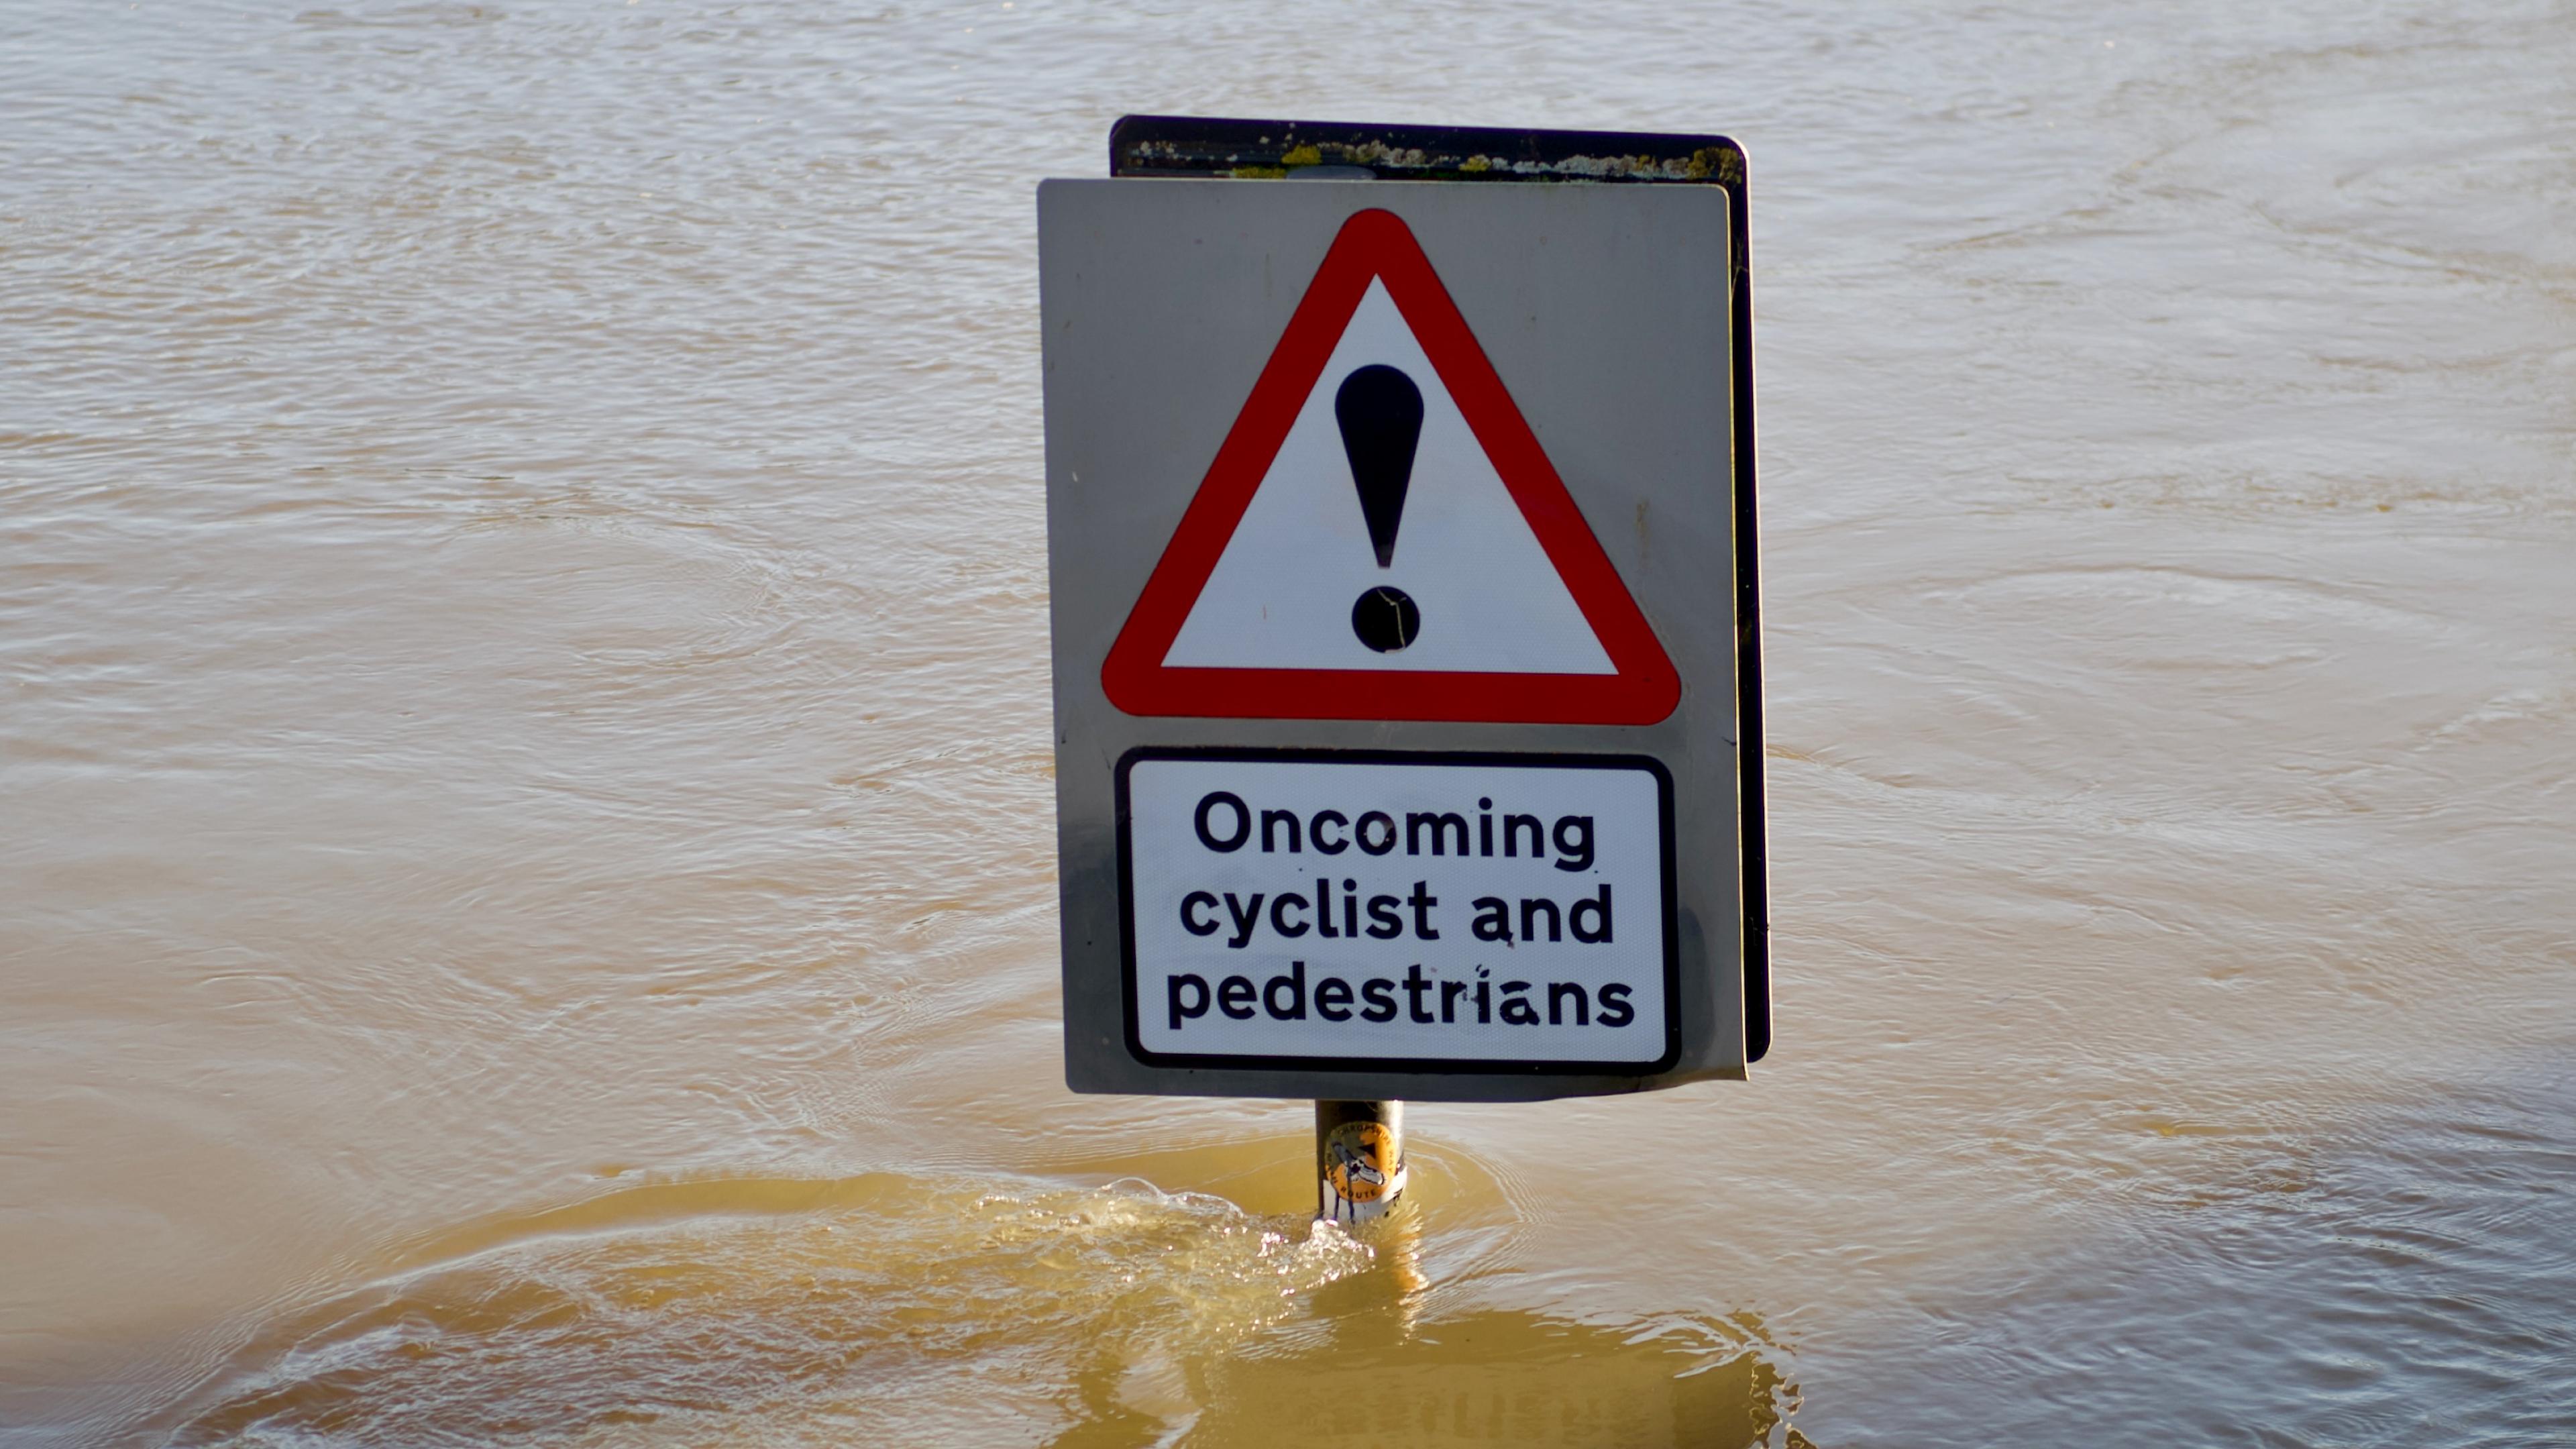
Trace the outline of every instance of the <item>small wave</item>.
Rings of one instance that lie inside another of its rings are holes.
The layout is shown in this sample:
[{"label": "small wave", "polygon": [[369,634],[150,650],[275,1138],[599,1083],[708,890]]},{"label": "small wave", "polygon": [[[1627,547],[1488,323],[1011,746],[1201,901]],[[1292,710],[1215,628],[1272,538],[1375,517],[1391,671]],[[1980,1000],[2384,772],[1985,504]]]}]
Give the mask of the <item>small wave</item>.
[{"label": "small wave", "polygon": [[165,1416],[169,1444],[186,1446],[607,1444],[635,1439],[774,1443],[1025,1442],[1101,1414],[1102,1383],[1213,1351],[1292,1310],[1303,1294],[1371,1265],[1374,1249],[1327,1223],[1257,1217],[1209,1195],[1164,1193],[1136,1180],[1081,1190],[1011,1179],[875,1174],[831,1181],[731,1180],[649,1184],[545,1213],[468,1227],[410,1253],[410,1265],[266,1326]]}]

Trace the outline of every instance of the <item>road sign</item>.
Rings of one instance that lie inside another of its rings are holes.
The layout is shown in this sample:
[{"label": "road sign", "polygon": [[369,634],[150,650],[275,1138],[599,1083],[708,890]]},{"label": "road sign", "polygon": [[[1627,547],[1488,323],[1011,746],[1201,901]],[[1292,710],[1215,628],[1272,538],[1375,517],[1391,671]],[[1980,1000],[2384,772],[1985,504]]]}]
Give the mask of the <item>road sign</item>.
[{"label": "road sign", "polygon": [[[1129,119],[1113,141],[1123,179],[1044,182],[1039,193],[1067,1071],[1076,1090],[1370,1099],[1501,1100],[1649,1088],[1741,1074],[1769,1036],[1764,948],[1741,154],[1721,139],[1465,131],[1416,132]],[[1515,183],[1497,178],[1625,177],[1630,184]],[[1254,180],[1302,166],[1324,179]]]},{"label": "road sign", "polygon": [[1394,212],[1370,207],[1343,223],[1109,655],[1101,679],[1113,704],[1136,715],[1648,724],[1671,713],[1680,685],[1666,656],[1410,231]]}]

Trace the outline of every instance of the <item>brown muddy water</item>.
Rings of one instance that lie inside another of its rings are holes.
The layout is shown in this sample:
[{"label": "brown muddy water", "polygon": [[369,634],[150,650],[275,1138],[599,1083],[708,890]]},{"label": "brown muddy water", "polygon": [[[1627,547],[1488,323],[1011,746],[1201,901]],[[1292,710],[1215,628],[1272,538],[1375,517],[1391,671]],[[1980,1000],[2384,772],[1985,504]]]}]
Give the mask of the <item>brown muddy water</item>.
[{"label": "brown muddy water", "polygon": [[[14,0],[0,15],[0,1439],[15,1445],[1954,1445],[2523,1445],[2576,1442],[2576,15],[2567,4],[1717,6],[635,3],[244,5]],[[1309,1228],[1303,1103],[1072,1098],[1059,1082],[1032,185],[1102,171],[1105,127],[1124,110],[1729,131],[1752,155],[1772,691],[1780,1043],[1753,1079],[1630,1100],[1417,1109],[1417,1204],[1375,1238]]]}]

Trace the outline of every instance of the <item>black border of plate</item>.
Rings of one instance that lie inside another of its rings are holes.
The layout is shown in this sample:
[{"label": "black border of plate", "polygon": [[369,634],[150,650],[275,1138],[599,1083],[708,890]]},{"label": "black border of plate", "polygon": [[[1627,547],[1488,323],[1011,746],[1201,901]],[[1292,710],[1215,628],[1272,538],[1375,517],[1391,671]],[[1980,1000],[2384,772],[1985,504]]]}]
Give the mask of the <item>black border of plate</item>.
[{"label": "black border of plate", "polygon": [[[1422,751],[1140,746],[1119,757],[1114,773],[1122,1006],[1127,1048],[1137,1061],[1155,1067],[1260,1069],[1323,1072],[1397,1072],[1421,1074],[1623,1075],[1642,1076],[1672,1070],[1680,1056],[1679,942],[1676,897],[1674,789],[1670,771],[1658,760],[1644,755],[1544,752]],[[1129,774],[1137,763],[1154,760],[1285,762],[1356,765],[1640,770],[1649,773],[1657,785],[1662,911],[1665,1047],[1662,1057],[1648,1062],[1579,1062],[1426,1058],[1307,1057],[1156,1053],[1143,1046],[1139,1030]]]}]

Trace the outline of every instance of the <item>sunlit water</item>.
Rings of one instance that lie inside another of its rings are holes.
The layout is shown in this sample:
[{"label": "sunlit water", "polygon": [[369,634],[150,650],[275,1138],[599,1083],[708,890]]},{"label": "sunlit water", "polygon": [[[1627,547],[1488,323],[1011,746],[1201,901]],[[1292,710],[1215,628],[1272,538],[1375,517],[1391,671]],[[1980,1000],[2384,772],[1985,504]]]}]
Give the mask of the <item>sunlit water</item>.
[{"label": "sunlit water", "polygon": [[[438,4],[315,8],[23,1],[0,8],[0,1431],[13,1444],[2013,1444],[2522,1445],[2576,1437],[2576,12],[2563,5],[1993,7],[1373,6]],[[1374,1238],[1309,1226],[1303,1104],[1069,1097],[1058,1075],[1032,183],[1101,172],[1106,124],[1129,109],[1729,131],[1752,153],[1772,717],[1779,1043],[1752,1083],[1542,1107],[1418,1107],[1416,1205]]]}]

